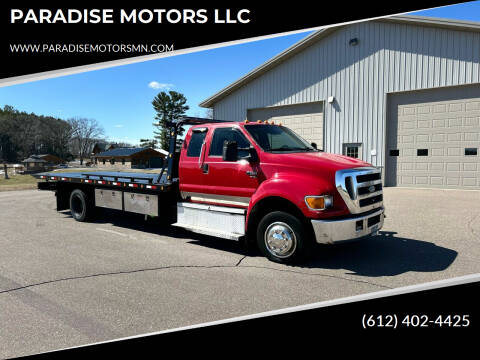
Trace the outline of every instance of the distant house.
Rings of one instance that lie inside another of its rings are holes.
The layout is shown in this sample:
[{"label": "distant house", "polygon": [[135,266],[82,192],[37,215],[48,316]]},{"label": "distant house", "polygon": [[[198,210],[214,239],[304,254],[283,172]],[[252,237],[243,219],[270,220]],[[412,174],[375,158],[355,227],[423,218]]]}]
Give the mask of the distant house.
[{"label": "distant house", "polygon": [[38,155],[31,155],[33,156],[41,159],[46,161],[47,163],[52,164],[58,165],[59,164],[65,163],[65,161],[59,157],[55,155],[47,154],[42,154]]},{"label": "distant house", "polygon": [[26,172],[32,172],[47,171],[52,169],[59,164],[64,163],[63,159],[62,159],[57,156],[49,154],[42,154],[40,155],[32,155],[28,158],[22,161],[24,168]]},{"label": "distant house", "polygon": [[32,156],[22,161],[24,165],[25,171],[29,172],[33,172],[46,170],[46,161],[42,159],[38,158],[36,158]]},{"label": "distant house", "polygon": [[117,148],[110,150],[93,155],[94,163],[100,168],[158,168],[163,166],[163,160],[166,156],[166,155],[158,151],[148,148]]}]

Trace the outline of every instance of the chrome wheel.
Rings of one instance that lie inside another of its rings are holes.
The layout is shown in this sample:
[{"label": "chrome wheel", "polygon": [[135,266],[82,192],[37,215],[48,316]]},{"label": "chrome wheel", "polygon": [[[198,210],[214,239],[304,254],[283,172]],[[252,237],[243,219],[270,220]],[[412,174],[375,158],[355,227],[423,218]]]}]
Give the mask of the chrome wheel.
[{"label": "chrome wheel", "polygon": [[296,250],[297,242],[294,232],[290,226],[283,222],[274,222],[267,227],[264,237],[266,248],[271,254],[279,258],[287,258],[293,254]]}]

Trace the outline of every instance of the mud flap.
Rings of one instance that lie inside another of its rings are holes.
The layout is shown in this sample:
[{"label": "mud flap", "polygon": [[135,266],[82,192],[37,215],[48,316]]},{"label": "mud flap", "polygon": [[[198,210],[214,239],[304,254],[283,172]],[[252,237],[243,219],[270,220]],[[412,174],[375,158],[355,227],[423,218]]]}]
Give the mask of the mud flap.
[{"label": "mud flap", "polygon": [[59,211],[66,210],[70,208],[69,201],[70,192],[63,190],[64,191],[57,190],[55,193],[56,197],[57,207],[57,211]]}]

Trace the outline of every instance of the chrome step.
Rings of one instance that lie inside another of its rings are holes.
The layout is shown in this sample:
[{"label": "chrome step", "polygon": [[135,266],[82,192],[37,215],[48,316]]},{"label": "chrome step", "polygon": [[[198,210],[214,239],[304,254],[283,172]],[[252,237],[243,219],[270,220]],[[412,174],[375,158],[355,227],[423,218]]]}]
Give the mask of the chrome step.
[{"label": "chrome step", "polygon": [[245,234],[245,209],[209,205],[203,204],[184,202],[179,202],[177,205],[177,221],[174,225],[194,232],[223,238],[233,240],[240,240]]},{"label": "chrome step", "polygon": [[193,232],[206,235],[217,237],[230,240],[238,241],[242,239],[244,235],[240,234],[224,232],[216,229],[212,229],[188,224],[176,223],[173,224],[173,226],[180,227]]}]

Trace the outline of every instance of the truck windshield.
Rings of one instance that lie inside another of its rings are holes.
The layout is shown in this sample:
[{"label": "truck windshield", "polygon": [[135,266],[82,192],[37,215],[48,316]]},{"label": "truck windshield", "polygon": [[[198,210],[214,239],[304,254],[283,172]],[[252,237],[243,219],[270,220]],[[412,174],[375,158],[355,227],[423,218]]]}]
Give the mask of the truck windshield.
[{"label": "truck windshield", "polygon": [[263,150],[269,152],[283,152],[318,151],[306,141],[289,129],[283,126],[262,124],[263,125],[244,125],[245,128]]}]

